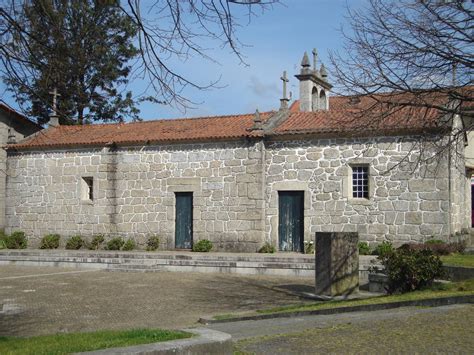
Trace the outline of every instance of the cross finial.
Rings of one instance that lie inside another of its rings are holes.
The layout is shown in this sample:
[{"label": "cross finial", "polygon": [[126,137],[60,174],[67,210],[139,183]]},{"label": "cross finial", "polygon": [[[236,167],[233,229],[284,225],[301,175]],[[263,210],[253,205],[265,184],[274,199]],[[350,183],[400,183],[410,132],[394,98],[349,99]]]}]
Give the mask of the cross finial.
[{"label": "cross finial", "polygon": [[312,52],[313,56],[313,70],[317,71],[317,56],[318,54],[316,48],[313,48]]},{"label": "cross finial", "polygon": [[57,88],[55,87],[53,91],[48,93],[53,96],[52,105],[52,112],[50,118],[49,125],[52,126],[58,126],[59,124],[59,120],[57,114],[57,97],[62,95],[60,95],[57,91]]},{"label": "cross finial", "polygon": [[285,71],[284,70],[283,75],[280,79],[282,80],[283,84],[283,99],[287,99],[287,84],[289,81],[287,77],[287,72]]},{"label": "cross finial", "polygon": [[53,96],[52,105],[52,114],[53,116],[57,116],[57,97],[62,96],[57,92],[57,88],[55,87],[53,91],[48,93],[51,94]]}]

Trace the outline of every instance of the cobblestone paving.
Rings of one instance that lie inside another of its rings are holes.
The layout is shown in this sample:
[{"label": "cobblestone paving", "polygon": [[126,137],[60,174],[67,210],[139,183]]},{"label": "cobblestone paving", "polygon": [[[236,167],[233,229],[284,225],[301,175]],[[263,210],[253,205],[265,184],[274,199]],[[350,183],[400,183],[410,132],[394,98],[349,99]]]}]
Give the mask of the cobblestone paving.
[{"label": "cobblestone paving", "polygon": [[287,329],[288,334],[282,334],[250,338],[237,342],[235,350],[242,354],[339,354],[384,354],[388,353],[405,354],[474,354],[474,339],[472,329],[474,322],[474,305],[457,305],[453,306],[424,309],[416,308],[407,308],[389,311],[365,313],[361,315],[361,320],[347,315],[346,323],[341,319],[346,316],[341,314],[335,322],[329,322],[321,326],[315,326],[304,331],[291,333],[291,329]]},{"label": "cobblestone paving", "polygon": [[293,303],[304,302],[294,296],[271,289],[275,286],[293,284],[311,285],[314,280],[306,278],[294,278],[232,275],[226,274],[176,273],[167,272],[155,273],[125,273],[44,267],[0,266],[0,335],[26,336],[64,332],[90,331],[100,329],[121,329],[143,327],[179,328],[195,325],[200,316],[248,310]]}]

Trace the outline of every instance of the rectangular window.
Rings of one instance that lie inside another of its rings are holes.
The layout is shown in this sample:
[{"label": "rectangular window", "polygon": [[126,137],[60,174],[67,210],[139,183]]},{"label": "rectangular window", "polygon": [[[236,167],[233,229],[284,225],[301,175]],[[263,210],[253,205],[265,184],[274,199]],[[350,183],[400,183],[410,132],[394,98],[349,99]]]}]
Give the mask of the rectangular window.
[{"label": "rectangular window", "polygon": [[369,199],[369,166],[352,166],[352,198],[362,198]]},{"label": "rectangular window", "polygon": [[93,178],[91,177],[83,177],[81,183],[81,199],[85,201],[92,201],[94,196],[93,191]]}]

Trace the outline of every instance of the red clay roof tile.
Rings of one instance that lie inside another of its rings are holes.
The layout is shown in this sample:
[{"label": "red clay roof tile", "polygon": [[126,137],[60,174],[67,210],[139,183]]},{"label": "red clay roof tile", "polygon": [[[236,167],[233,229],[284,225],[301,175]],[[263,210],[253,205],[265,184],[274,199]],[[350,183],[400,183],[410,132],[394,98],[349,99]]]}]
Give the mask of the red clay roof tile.
[{"label": "red clay roof tile", "polygon": [[[258,131],[252,131],[254,114],[208,117],[199,118],[160,120],[112,124],[94,124],[51,127],[15,145],[14,148],[28,148],[87,145],[91,146],[111,143],[120,144],[135,144],[143,142],[166,142],[231,139],[259,136]],[[261,117],[264,122],[272,113],[261,113]]]},{"label": "red clay roof tile", "polygon": [[[78,126],[61,126],[47,129],[11,147],[21,149],[67,146],[100,145],[111,143],[122,145],[152,142],[164,142],[228,140],[263,136],[262,131],[252,131],[254,114],[236,115],[181,119],[148,121],[133,123],[107,124],[97,124]],[[376,100],[368,96],[335,96],[329,98],[329,111],[299,112],[299,102],[295,101],[290,107],[288,118],[265,135],[276,136],[295,134],[317,134],[324,133],[358,135],[379,135],[389,132],[411,133],[429,129],[439,129],[440,125],[440,114],[436,108],[425,108],[420,102],[420,107],[401,107],[388,103],[376,104]],[[414,98],[404,94],[399,96],[392,94],[385,96],[380,94],[378,98],[388,97],[390,102],[405,102]],[[427,94],[426,99],[441,105],[445,104],[446,95],[435,95]],[[262,122],[268,121],[275,112],[261,113]]]}]

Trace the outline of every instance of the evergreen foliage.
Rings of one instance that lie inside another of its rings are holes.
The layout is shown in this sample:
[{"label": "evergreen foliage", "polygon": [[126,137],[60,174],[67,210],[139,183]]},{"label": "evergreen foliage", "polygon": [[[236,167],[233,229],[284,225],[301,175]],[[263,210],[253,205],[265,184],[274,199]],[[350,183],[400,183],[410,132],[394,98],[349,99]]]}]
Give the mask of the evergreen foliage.
[{"label": "evergreen foliage", "polygon": [[20,60],[10,67],[19,75],[8,75],[4,79],[10,90],[14,92],[20,104],[30,103],[30,114],[42,124],[48,121],[52,102],[51,93],[55,88],[59,94],[57,112],[61,124],[81,124],[96,121],[122,121],[127,117],[137,118],[138,113],[131,92],[121,93],[121,86],[127,84],[131,68],[129,61],[139,54],[133,43],[137,30],[132,20],[120,10],[119,4],[114,1],[68,0],[34,0],[23,3],[21,13],[17,20],[19,27],[12,34],[11,46],[14,46]]}]

